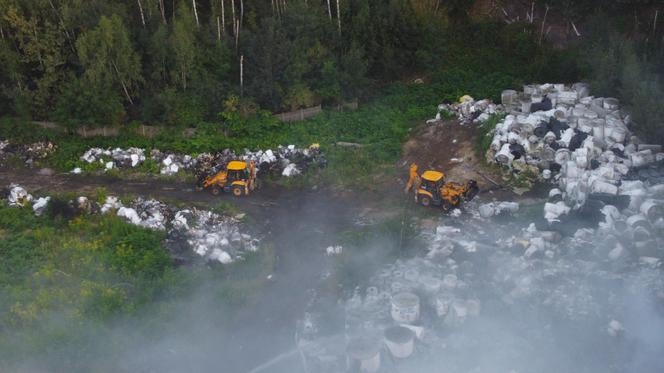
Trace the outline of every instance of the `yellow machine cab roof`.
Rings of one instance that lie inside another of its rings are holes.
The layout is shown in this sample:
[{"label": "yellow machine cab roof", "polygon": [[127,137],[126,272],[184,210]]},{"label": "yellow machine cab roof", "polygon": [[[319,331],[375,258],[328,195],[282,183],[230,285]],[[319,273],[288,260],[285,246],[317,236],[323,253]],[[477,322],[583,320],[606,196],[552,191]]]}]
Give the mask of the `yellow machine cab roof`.
[{"label": "yellow machine cab roof", "polygon": [[444,174],[441,172],[429,170],[423,173],[421,177],[425,180],[433,182],[437,182],[443,178]]},{"label": "yellow machine cab roof", "polygon": [[232,161],[228,163],[227,168],[227,169],[232,171],[243,170],[247,168],[247,166],[246,162],[242,161]]}]

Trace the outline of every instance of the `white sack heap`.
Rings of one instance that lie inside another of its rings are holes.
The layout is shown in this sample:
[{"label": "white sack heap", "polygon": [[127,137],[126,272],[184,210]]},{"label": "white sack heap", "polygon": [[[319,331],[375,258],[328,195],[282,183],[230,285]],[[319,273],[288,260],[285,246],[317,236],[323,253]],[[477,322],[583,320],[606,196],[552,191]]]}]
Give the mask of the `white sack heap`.
[{"label": "white sack heap", "polygon": [[116,197],[108,196],[102,208],[102,213],[114,212],[129,223],[151,229],[168,231],[168,240],[178,246],[183,243],[190,247],[194,252],[208,260],[228,264],[240,259],[248,252],[254,252],[258,250],[258,240],[240,231],[240,221],[234,217],[222,215],[210,211],[193,209],[189,210],[176,210],[162,202],[155,200],[146,200],[139,198],[131,202],[128,206],[124,206]]},{"label": "white sack heap", "polygon": [[590,96],[588,86],[580,82],[570,87],[560,84],[528,85],[520,95],[511,90],[503,94],[505,106],[512,110],[498,125],[487,157],[512,169],[524,169],[516,163],[539,168],[544,179],[551,180],[556,186],[550,193],[550,202],[544,205],[544,216],[549,223],[558,223],[574,213],[599,216],[599,230],[578,231],[578,236],[603,241],[610,240],[609,245],[614,248],[609,258],[624,257],[624,251],[650,262],[664,259],[661,240],[664,229],[664,154],[660,145],[644,144],[629,132],[630,115],[621,110],[617,99]]},{"label": "white sack heap", "polygon": [[[312,164],[324,166],[326,162],[317,144],[315,144],[307,148],[298,148],[293,145],[280,146],[275,150],[263,150],[253,151],[245,150],[243,154],[238,154],[228,149],[213,154],[203,153],[197,156],[167,152],[154,149],[150,152],[150,159],[159,165],[160,173],[166,175],[172,175],[182,171],[192,171],[200,178],[216,173],[232,160],[254,161],[259,172],[268,172],[284,176],[294,176],[299,174]],[[91,148],[80,157],[81,160],[90,164],[97,162],[107,170],[115,168],[134,168],[146,161],[145,150],[140,148],[132,148],[124,149],[118,148],[112,149]],[[81,173],[79,169],[74,173]]]}]

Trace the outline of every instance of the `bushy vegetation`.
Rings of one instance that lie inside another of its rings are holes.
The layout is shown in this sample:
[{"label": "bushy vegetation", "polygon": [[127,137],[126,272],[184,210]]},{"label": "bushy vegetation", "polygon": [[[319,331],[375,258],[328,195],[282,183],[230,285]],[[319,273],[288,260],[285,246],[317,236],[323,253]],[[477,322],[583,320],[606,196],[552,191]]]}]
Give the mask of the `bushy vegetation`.
[{"label": "bushy vegetation", "polygon": [[605,14],[597,14],[591,21],[591,36],[586,43],[583,56],[585,73],[589,78],[594,95],[609,97],[618,97],[631,115],[633,129],[646,141],[664,144],[664,52],[662,48],[664,40],[649,30],[643,30],[647,38],[628,37],[623,30],[612,28],[610,24],[620,24],[615,18]]},{"label": "bushy vegetation", "polygon": [[505,117],[505,115],[493,115],[485,122],[478,126],[479,130],[476,140],[476,144],[475,144],[477,155],[479,159],[484,159],[485,155],[490,148],[493,138],[497,124],[502,121]]},{"label": "bushy vegetation", "polygon": [[[59,197],[50,203],[48,211],[42,217],[35,217],[31,209],[11,208],[0,202],[0,350],[0,371],[13,371],[23,364],[25,372],[46,368],[51,371],[104,371],[96,364],[103,365],[99,360],[108,359],[109,366],[117,367],[118,363],[112,361],[114,353],[122,351],[124,343],[130,340],[132,334],[109,334],[109,328],[119,322],[129,326],[140,320],[149,320],[146,324],[137,324],[135,328],[152,333],[158,332],[153,323],[173,316],[175,303],[202,283],[219,283],[213,293],[219,308],[241,305],[254,294],[273,265],[269,249],[248,258],[242,263],[213,271],[193,268],[175,268],[168,253],[162,247],[163,233],[131,225],[112,215],[92,215],[68,216],[66,199]],[[48,367],[30,366],[28,362],[50,361]],[[99,352],[103,349],[108,352],[108,356]]]}]

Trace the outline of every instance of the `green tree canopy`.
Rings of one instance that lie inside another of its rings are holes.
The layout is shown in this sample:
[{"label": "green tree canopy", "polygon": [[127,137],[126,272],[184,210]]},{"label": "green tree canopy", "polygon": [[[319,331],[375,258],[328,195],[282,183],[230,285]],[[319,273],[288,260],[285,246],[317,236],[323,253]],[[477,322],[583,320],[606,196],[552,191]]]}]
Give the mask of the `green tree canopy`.
[{"label": "green tree canopy", "polygon": [[114,15],[109,18],[103,15],[96,28],[80,36],[76,43],[79,59],[85,70],[85,76],[94,84],[104,87],[120,86],[127,100],[133,105],[132,93],[143,80],[141,73],[141,63],[138,55],[133,48],[127,29],[119,16]]}]

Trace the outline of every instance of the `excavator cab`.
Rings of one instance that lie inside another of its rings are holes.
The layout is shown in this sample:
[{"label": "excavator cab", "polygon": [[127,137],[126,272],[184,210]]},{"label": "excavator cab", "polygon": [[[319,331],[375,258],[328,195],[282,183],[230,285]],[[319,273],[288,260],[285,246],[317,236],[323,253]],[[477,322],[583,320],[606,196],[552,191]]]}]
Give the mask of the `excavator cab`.
[{"label": "excavator cab", "polygon": [[441,172],[428,170],[421,175],[421,182],[419,188],[417,188],[416,195],[417,201],[424,206],[434,205],[438,206],[442,204],[440,191],[444,184],[444,174]]},{"label": "excavator cab", "polygon": [[221,191],[232,192],[234,196],[238,197],[244,195],[248,195],[249,191],[253,191],[255,187],[255,168],[252,162],[248,165],[245,161],[230,161],[226,167],[226,169],[219,172],[215,175],[207,178],[202,185],[206,188],[209,188],[213,195],[219,195]]}]

